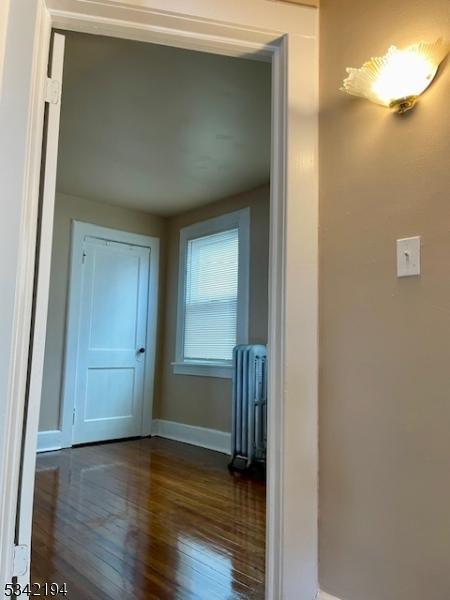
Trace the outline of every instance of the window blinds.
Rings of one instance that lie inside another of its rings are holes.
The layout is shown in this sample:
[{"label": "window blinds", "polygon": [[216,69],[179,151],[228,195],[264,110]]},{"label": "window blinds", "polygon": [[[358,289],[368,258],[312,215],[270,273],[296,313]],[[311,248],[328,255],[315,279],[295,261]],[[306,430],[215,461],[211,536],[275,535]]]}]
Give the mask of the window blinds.
[{"label": "window blinds", "polygon": [[188,242],[186,268],[184,342],[184,358],[188,360],[205,360],[218,361],[231,360],[233,348],[236,344],[238,288],[239,232],[237,228],[187,241]]}]

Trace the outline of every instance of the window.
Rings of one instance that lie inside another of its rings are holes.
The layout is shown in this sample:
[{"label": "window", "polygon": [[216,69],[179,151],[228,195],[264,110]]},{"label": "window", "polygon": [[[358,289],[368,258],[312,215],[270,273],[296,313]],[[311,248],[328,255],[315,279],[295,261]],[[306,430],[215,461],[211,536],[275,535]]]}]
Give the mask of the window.
[{"label": "window", "polygon": [[186,227],[180,231],[180,256],[176,359],[173,364],[175,373],[231,378],[232,354],[235,344],[247,343],[249,270],[249,208]]},{"label": "window", "polygon": [[213,360],[224,361],[231,360],[233,348],[236,344],[238,285],[239,239],[238,229],[232,229],[187,241],[187,251],[185,295],[184,346],[184,358],[190,360]]}]

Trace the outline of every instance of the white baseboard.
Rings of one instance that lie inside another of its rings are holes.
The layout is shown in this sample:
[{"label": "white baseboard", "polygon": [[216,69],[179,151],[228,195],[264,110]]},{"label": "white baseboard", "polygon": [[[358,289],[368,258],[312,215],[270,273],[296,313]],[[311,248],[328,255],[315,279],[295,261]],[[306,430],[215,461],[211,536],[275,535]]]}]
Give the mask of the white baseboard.
[{"label": "white baseboard", "polygon": [[323,591],[320,591],[317,600],[340,600],[340,599],[327,593]]},{"label": "white baseboard", "polygon": [[152,435],[191,444],[220,452],[226,454],[230,454],[231,450],[231,434],[227,432],[184,424],[171,421],[154,419],[152,427]]},{"label": "white baseboard", "polygon": [[[155,419],[152,424],[152,435],[191,444],[220,452],[226,454],[230,454],[231,442],[231,434],[217,430],[183,424],[177,422]],[[43,431],[38,433],[37,452],[47,452],[62,449],[62,433],[59,429],[50,431]]]},{"label": "white baseboard", "polygon": [[59,430],[52,430],[48,431],[43,431],[38,433],[37,452],[46,452],[50,451],[59,450],[62,448],[62,432]]}]

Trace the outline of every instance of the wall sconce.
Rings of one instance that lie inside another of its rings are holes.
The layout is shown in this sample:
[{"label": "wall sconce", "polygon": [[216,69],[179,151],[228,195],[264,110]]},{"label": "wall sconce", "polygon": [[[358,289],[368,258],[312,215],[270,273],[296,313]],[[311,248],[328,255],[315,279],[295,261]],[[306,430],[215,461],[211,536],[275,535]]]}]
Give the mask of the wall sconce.
[{"label": "wall sconce", "polygon": [[432,43],[419,42],[404,49],[399,49],[392,45],[384,56],[372,58],[360,68],[347,68],[348,77],[344,80],[342,90],[352,95],[363,97],[384,106],[396,109],[398,113],[404,113],[413,107],[418,97],[426,90],[433,80],[440,64],[447,55],[450,49],[450,44],[441,38]]}]

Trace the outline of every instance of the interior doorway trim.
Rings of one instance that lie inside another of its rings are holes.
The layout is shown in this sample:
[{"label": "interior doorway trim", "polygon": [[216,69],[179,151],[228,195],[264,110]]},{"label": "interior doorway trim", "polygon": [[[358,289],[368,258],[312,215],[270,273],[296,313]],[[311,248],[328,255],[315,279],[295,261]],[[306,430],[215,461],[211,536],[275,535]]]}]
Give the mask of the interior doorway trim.
[{"label": "interior doorway trim", "polygon": [[61,427],[61,447],[71,447],[73,442],[72,435],[73,431],[74,391],[78,350],[78,334],[81,305],[81,283],[82,277],[81,262],[78,258],[82,255],[83,241],[86,236],[91,236],[144,247],[150,249],[149,279],[147,321],[147,349],[145,355],[144,395],[141,436],[149,436],[152,431],[152,415],[153,407],[158,311],[159,251],[159,238],[114,229],[74,220],[71,229],[72,238],[69,277],[69,287],[65,350],[63,390],[61,401],[62,414]]},{"label": "interior doorway trim", "polygon": [[[8,25],[0,112],[4,150],[2,177],[6,178],[2,190],[9,203],[0,230],[7,234],[0,242],[0,248],[15,261],[11,268],[2,268],[8,297],[13,289],[12,309],[5,303],[4,319],[11,324],[0,344],[0,368],[7,369],[6,408],[0,412],[0,590],[13,575],[13,542],[21,543],[15,531],[27,371],[26,366],[30,335],[39,181],[48,52],[51,26],[229,55],[272,61],[273,75],[272,99],[271,228],[269,299],[269,417],[266,600],[313,600],[317,597],[318,445],[318,335],[318,11],[313,8],[264,0],[227,1],[221,0],[26,0],[9,2]],[[39,410],[39,398],[28,398],[28,421],[34,423]],[[26,428],[28,447],[36,447],[37,427]],[[24,482],[28,495],[33,493],[32,477]],[[23,457],[29,467],[36,458],[30,454]]]}]

